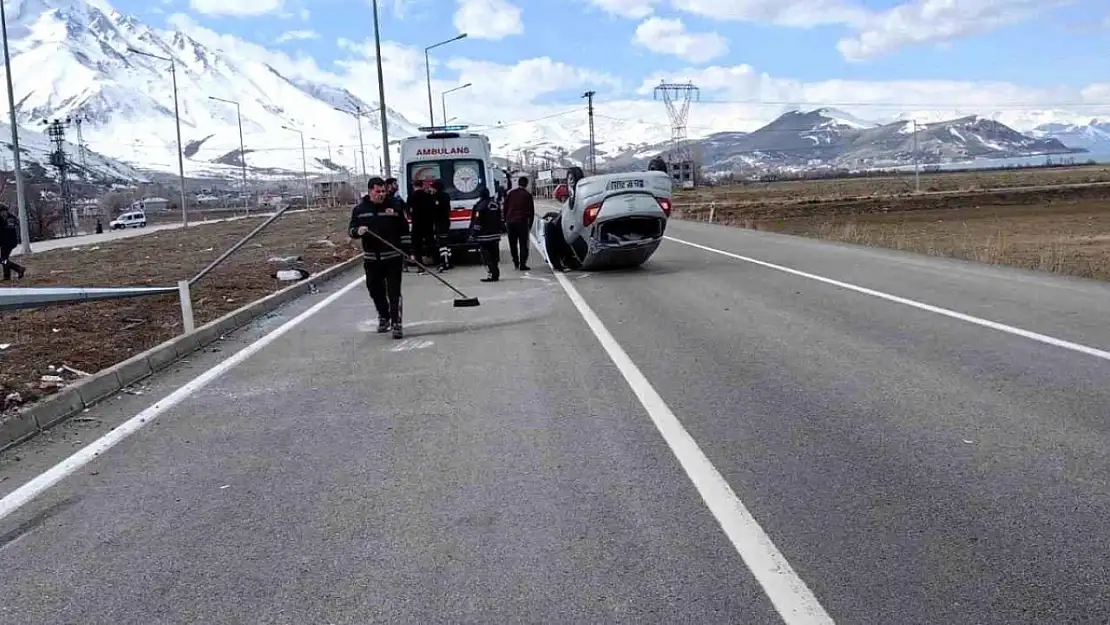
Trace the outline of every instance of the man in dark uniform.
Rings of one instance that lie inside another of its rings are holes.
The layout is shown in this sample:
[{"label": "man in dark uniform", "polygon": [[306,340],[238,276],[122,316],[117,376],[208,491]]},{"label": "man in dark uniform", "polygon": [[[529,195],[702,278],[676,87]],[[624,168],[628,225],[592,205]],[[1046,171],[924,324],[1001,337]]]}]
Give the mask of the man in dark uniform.
[{"label": "man in dark uniform", "polygon": [[432,194],[434,201],[435,228],[440,262],[439,267],[440,272],[453,268],[449,243],[449,238],[451,223],[451,197],[445,190],[445,186],[442,180],[436,179],[432,185],[433,189]]},{"label": "man in dark uniform", "polygon": [[368,182],[368,193],[352,210],[348,230],[351,239],[361,239],[366,285],[379,317],[378,333],[383,333],[392,329],[393,339],[403,339],[401,282],[405,259],[402,253],[371,234],[375,234],[402,251],[411,246],[409,226],[402,212],[390,201],[386,182],[381,177],[373,177]]},{"label": "man in dark uniform", "polygon": [[[436,257],[438,248],[436,241],[435,228],[435,204],[433,196],[424,187],[424,182],[414,179],[408,199],[408,203],[412,225],[413,253],[423,263],[427,263],[429,257]],[[420,266],[416,273],[421,274],[426,271]]]},{"label": "man in dark uniform", "polygon": [[488,275],[482,282],[495,282],[499,281],[500,272],[499,267],[499,257],[500,241],[503,228],[503,224],[500,206],[494,201],[488,188],[483,185],[480,189],[480,198],[472,209],[470,228],[475,241],[479,244],[483,260],[487,267]]},{"label": "man in dark uniform", "polygon": [[0,204],[0,263],[3,267],[3,281],[11,280],[13,270],[19,279],[23,279],[26,269],[10,259],[11,252],[21,243],[20,224],[17,216],[11,213],[7,205]]}]

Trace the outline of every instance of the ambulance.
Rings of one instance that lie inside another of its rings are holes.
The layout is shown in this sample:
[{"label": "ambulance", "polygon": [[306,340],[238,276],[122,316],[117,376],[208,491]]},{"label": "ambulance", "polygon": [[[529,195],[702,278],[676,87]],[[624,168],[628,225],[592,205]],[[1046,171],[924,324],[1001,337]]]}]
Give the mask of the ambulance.
[{"label": "ambulance", "polygon": [[472,209],[478,199],[481,186],[486,185],[492,194],[494,170],[490,140],[486,135],[464,132],[469,126],[433,126],[418,128],[424,134],[403,139],[400,143],[400,157],[399,194],[407,200],[414,181],[441,180],[451,200],[451,227],[447,243],[453,252],[478,252],[477,244],[469,241],[469,223]]}]

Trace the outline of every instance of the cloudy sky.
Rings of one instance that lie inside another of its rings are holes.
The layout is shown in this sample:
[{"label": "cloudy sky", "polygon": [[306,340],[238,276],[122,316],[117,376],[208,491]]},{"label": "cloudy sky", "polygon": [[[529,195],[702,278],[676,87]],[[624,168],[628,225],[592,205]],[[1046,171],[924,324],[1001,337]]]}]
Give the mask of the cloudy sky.
[{"label": "cloudy sky", "polygon": [[[1110,40],[1110,8],[1105,0],[380,0],[388,106],[423,124],[427,119],[423,48],[466,31],[468,38],[432,50],[434,93],[468,82],[474,86],[449,96],[453,114],[483,124],[554,114],[580,105],[583,90],[596,90],[598,109],[620,115],[622,101],[653,99],[652,87],[661,80],[696,83],[706,110],[728,102],[735,114],[755,124],[794,106],[836,106],[862,116],[886,116],[895,111],[1020,112],[1038,108],[1064,110],[1082,116],[1110,112],[1110,76],[1105,56]],[[367,0],[159,0],[161,4],[116,0],[115,7],[141,16],[154,26],[179,28],[232,54],[264,58],[285,72],[341,84],[370,100],[376,100],[372,16]]]}]

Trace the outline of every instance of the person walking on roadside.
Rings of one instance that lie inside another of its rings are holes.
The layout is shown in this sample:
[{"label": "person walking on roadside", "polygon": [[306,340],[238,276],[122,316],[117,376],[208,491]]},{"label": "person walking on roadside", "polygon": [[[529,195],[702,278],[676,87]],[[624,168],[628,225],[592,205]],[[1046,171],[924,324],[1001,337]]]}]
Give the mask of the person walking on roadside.
[{"label": "person walking on roadside", "polygon": [[518,186],[507,193],[504,204],[504,220],[514,267],[521,271],[529,271],[528,262],[530,248],[529,243],[529,233],[534,223],[535,215],[535,209],[534,198],[527,188],[528,182],[527,177],[519,177]]},{"label": "person walking on roadside", "polygon": [[435,207],[434,212],[436,236],[439,248],[439,271],[443,272],[453,268],[449,238],[451,223],[451,197],[445,190],[445,186],[442,180],[436,179],[432,185],[432,195]]},{"label": "person walking on roadside", "polygon": [[481,282],[498,282],[500,277],[499,260],[500,241],[503,228],[503,223],[500,206],[494,201],[488,188],[483,185],[480,189],[480,198],[473,207],[470,223],[471,234],[479,246],[483,261],[488,269],[488,276]]},{"label": "person walking on roadside", "polygon": [[26,268],[12,261],[10,257],[15,248],[22,243],[20,231],[20,224],[16,215],[11,213],[8,206],[0,203],[0,265],[3,265],[3,281],[11,281],[11,275],[14,271],[18,279],[22,279],[25,273]]},{"label": "person walking on roadside", "polygon": [[372,177],[368,182],[368,193],[352,210],[347,232],[351,238],[361,240],[366,285],[379,317],[378,333],[383,333],[392,330],[393,339],[403,339],[401,283],[405,258],[403,253],[393,247],[403,251],[411,246],[409,225],[402,212],[389,200],[386,181],[379,177]]}]

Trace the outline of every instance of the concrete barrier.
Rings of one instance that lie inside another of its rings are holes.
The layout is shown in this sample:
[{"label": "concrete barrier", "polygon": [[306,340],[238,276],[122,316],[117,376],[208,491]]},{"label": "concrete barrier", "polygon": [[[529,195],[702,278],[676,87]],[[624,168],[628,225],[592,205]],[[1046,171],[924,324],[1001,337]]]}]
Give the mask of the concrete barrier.
[{"label": "concrete barrier", "polygon": [[361,254],[242,307],[206,324],[187,334],[180,335],[144,352],[80,380],[39,402],[23,409],[0,424],[0,451],[15,446],[64,421],[87,408],[117,393],[121,390],[167,367],[178,360],[212,343],[230,332],[246,325],[255,319],[311,291],[314,285],[322,284],[359,265],[361,261]]}]

